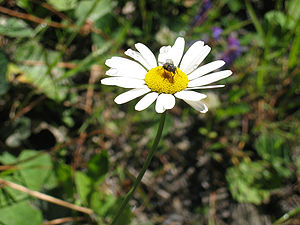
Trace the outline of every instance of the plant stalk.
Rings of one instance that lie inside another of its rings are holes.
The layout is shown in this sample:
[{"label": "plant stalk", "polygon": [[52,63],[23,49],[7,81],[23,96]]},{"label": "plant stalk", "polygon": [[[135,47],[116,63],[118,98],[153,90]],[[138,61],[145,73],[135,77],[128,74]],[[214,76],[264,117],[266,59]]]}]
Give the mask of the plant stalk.
[{"label": "plant stalk", "polygon": [[130,190],[127,194],[120,207],[118,211],[111,224],[112,225],[116,225],[120,216],[121,216],[130,199],[131,199],[136,189],[141,182],[142,179],[146,171],[149,166],[153,156],[156,150],[161,137],[165,121],[166,113],[165,111],[161,116],[160,121],[156,136],[151,149],[141,170],[134,184]]}]

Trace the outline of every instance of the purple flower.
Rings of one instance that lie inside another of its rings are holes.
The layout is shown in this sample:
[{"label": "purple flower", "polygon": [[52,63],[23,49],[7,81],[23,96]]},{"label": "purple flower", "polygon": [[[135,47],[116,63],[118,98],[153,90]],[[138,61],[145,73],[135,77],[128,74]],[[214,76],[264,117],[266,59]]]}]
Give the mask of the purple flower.
[{"label": "purple flower", "polygon": [[220,37],[223,32],[223,30],[221,28],[217,27],[213,27],[212,30],[212,36],[216,41],[219,40]]},{"label": "purple flower", "polygon": [[228,48],[223,54],[221,57],[228,65],[232,65],[236,58],[242,53],[242,49],[238,39],[232,36],[231,35],[228,39]]}]

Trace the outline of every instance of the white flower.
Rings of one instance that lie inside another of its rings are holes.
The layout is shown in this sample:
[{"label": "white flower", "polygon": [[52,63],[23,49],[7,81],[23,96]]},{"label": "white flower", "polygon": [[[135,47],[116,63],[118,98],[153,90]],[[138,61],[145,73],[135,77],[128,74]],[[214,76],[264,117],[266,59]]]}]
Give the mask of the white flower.
[{"label": "white flower", "polygon": [[225,70],[211,73],[209,73],[223,66],[225,62],[221,60],[215,61],[199,67],[199,66],[212,49],[201,41],[195,42],[187,51],[183,57],[185,41],[183,37],[178,37],[173,46],[163,46],[160,50],[158,57],[158,62],[150,49],[143,44],[139,43],[135,44],[136,51],[129,49],[124,53],[135,60],[131,60],[121,57],[113,57],[107,60],[105,64],[110,68],[105,74],[112,77],[102,79],[101,83],[105,85],[112,85],[132,89],[121,94],[114,99],[117,104],[122,104],[144,95],[135,106],[135,109],[139,111],[146,109],[156,100],[155,109],[157,113],[162,113],[168,109],[172,109],[175,105],[175,97],[181,99],[198,111],[203,113],[207,112],[208,108],[201,100],[207,97],[205,94],[199,93],[193,90],[224,87],[224,85],[207,85],[230,76],[233,73],[229,70]]}]

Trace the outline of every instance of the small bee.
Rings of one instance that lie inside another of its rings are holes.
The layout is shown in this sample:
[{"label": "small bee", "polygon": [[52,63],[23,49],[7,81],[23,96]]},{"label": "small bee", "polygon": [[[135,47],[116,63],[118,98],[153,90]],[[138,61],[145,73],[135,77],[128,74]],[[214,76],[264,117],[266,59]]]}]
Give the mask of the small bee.
[{"label": "small bee", "polygon": [[176,71],[176,66],[174,66],[174,64],[172,60],[171,59],[167,59],[166,61],[167,62],[163,64],[163,68],[168,71],[173,73],[174,75]]},{"label": "small bee", "polygon": [[164,76],[166,78],[171,78],[171,82],[174,82],[174,79],[173,78],[176,72],[177,67],[176,67],[171,59],[167,59],[165,63],[163,65],[163,69],[171,73],[173,76],[170,77],[168,74],[167,75],[165,71]]}]

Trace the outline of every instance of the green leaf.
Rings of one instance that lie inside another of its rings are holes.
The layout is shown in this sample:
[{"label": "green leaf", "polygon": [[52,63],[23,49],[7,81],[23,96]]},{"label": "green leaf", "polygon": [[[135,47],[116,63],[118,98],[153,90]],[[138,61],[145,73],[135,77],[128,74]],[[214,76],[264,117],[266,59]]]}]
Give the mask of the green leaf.
[{"label": "green leaf", "polygon": [[16,178],[20,178],[25,184],[28,188],[35,190],[39,190],[43,187],[49,189],[53,188],[57,185],[54,177],[52,161],[50,155],[45,153],[41,154],[37,151],[31,150],[23,150],[18,159],[18,160],[22,162],[18,164],[20,174],[15,175]]},{"label": "green leaf", "polygon": [[243,6],[243,5],[240,0],[229,0],[231,1],[227,1],[228,6],[232,12],[238,12]]},{"label": "green leaf", "polygon": [[265,15],[265,17],[270,24],[278,25],[282,27],[283,28],[287,28],[291,26],[288,22],[286,15],[283,12],[279,11],[274,10],[267,12]]},{"label": "green leaf", "polygon": [[30,0],[16,0],[17,7],[18,5],[19,7],[24,9],[28,11],[32,11],[32,7],[31,9],[32,5],[30,4]]},{"label": "green leaf", "polygon": [[75,11],[75,15],[77,18],[77,23],[81,24],[80,23],[89,11],[93,5],[95,1],[100,1],[93,10],[91,14],[88,17],[89,20],[94,21],[94,22],[98,20],[103,16],[108,13],[112,11],[113,8],[116,4],[116,2],[109,0],[84,0],[79,2],[78,6]]},{"label": "green leaf", "polygon": [[[115,224],[118,225],[129,225],[131,223],[132,213],[130,209],[129,205],[127,205],[124,210],[120,217],[119,218],[117,223]],[[113,206],[110,212],[111,214],[111,218],[114,218],[115,214],[116,216],[117,211],[119,208],[123,200],[122,198],[119,198]]]},{"label": "green leaf", "polygon": [[[20,184],[27,187],[32,190],[36,190],[38,191],[43,188],[47,189],[51,189],[57,186],[56,178],[55,178],[54,174],[50,155],[46,153],[40,154],[40,152],[32,150],[23,150],[20,155],[17,159],[9,153],[3,153],[0,157],[0,161],[5,164],[12,163],[17,163],[15,168],[6,174],[2,172],[4,179],[12,182]],[[13,205],[17,202],[28,198],[28,195],[25,193],[8,187],[4,187],[0,193],[0,201],[2,207],[9,204],[13,204]]]},{"label": "green leaf", "polygon": [[0,162],[4,165],[12,164],[16,162],[17,160],[17,158],[8,152],[3,152],[0,156]]},{"label": "green leaf", "polygon": [[109,168],[109,158],[108,153],[107,151],[103,151],[99,154],[97,154],[92,157],[88,163],[88,176],[96,180],[98,180],[100,179],[108,172]]},{"label": "green leaf", "polygon": [[[3,207],[10,205],[15,204],[18,202],[28,198],[28,194],[25,193],[15,189],[5,186],[0,193],[0,197],[1,201],[0,204],[0,208]],[[12,176],[8,176],[4,178],[4,179],[11,182],[16,183],[16,179]]]},{"label": "green leaf", "polygon": [[[95,213],[99,215],[101,217],[98,217],[104,219],[107,221],[112,220],[116,214],[119,207],[121,205],[122,199],[118,199],[114,196],[109,194],[105,194],[99,191],[96,192],[96,191],[91,194],[91,200],[90,204]],[[120,217],[118,223],[116,224],[121,225],[129,225],[131,221],[132,217],[132,213],[128,204]],[[101,189],[99,188],[99,190],[103,190]]]},{"label": "green leaf", "polygon": [[226,172],[226,179],[228,183],[230,191],[234,199],[240,202],[246,202],[256,204],[260,204],[268,199],[270,195],[272,188],[267,185],[267,183],[272,181],[271,180],[272,177],[266,168],[267,164],[261,161],[256,162],[243,162],[238,165],[240,166],[229,168]]},{"label": "green leaf", "polygon": [[75,183],[77,191],[81,201],[83,204],[87,205],[89,201],[89,196],[93,189],[92,182],[92,181],[85,173],[78,171],[76,171],[75,174]]},{"label": "green leaf", "polygon": [[64,1],[60,0],[47,0],[47,2],[53,6],[55,6],[53,7],[60,11],[64,11],[73,9],[78,5],[77,0],[62,0]]},{"label": "green leaf", "polygon": [[30,201],[21,201],[23,202],[18,202],[15,204],[9,205],[5,207],[1,207],[0,210],[0,224],[9,225],[29,225],[27,224],[34,225],[38,225],[42,223],[43,221],[42,214],[40,210],[38,210],[32,206],[29,202]]},{"label": "green leaf", "polygon": [[59,163],[55,165],[55,173],[58,181],[63,188],[64,193],[70,198],[73,197],[73,185],[72,172],[72,168],[64,163]]},{"label": "green leaf", "polygon": [[0,48],[0,96],[6,93],[7,92],[9,87],[6,75],[7,71],[8,63],[8,59],[4,53],[3,53]]},{"label": "green leaf", "polygon": [[92,208],[99,216],[104,217],[108,215],[111,209],[116,203],[116,198],[112,195],[105,195],[104,193],[100,193],[100,191],[96,191],[92,193],[91,198],[91,203],[90,203]]},{"label": "green leaf", "polygon": [[38,88],[38,90],[46,95],[50,98],[56,101],[62,101],[66,97],[67,91],[67,87],[55,81],[62,75],[64,71],[63,69],[56,67],[52,69],[51,74],[47,74],[48,69],[48,65],[52,64],[58,55],[60,53],[53,51],[44,49],[40,44],[33,40],[24,44],[16,50],[15,55],[15,60],[21,63],[26,60],[30,60],[39,62],[43,63],[41,65],[27,66],[23,65],[18,67],[24,72],[24,81],[29,83],[33,85]]},{"label": "green leaf", "polygon": [[270,162],[273,167],[276,171],[281,177],[288,177],[292,176],[292,172],[287,168],[287,165],[290,161],[290,156],[289,158],[290,150],[282,137],[279,136],[271,133],[270,134],[264,133],[259,136],[259,137],[255,142],[255,148],[257,152],[262,158],[264,160]]},{"label": "green leaf", "polygon": [[288,13],[294,20],[296,23],[300,18],[300,5],[298,0],[291,0],[289,1],[285,1],[286,6]]},{"label": "green leaf", "polygon": [[23,20],[14,18],[10,18],[0,17],[0,34],[5,36],[17,38],[16,37],[22,38],[27,37],[31,37],[33,33],[33,31]]}]

